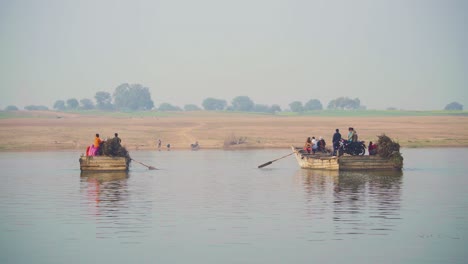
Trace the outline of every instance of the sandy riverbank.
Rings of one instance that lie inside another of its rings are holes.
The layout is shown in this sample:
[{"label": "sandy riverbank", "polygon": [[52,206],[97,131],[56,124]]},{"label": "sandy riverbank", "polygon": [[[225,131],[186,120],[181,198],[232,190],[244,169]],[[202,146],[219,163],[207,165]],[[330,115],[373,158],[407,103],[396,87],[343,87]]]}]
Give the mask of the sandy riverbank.
[{"label": "sandy riverbank", "polygon": [[[202,149],[273,148],[287,148],[291,145],[302,146],[307,136],[323,136],[328,145],[336,127],[345,135],[348,127],[352,126],[357,130],[360,140],[370,141],[376,140],[376,136],[384,133],[396,140],[404,147],[442,147],[459,146],[468,147],[468,116],[421,116],[385,117],[329,117],[307,116],[282,116],[233,113],[187,112],[166,116],[119,117],[46,112],[32,116],[12,117],[0,119],[0,151],[75,150],[83,151],[92,141],[95,133],[100,133],[102,138],[113,137],[114,132],[118,132],[124,145],[130,150],[155,150],[158,138],[162,140],[163,146],[170,143],[173,150],[190,149],[190,144],[198,141]],[[227,144],[235,139],[241,139],[244,143],[237,145]]]}]

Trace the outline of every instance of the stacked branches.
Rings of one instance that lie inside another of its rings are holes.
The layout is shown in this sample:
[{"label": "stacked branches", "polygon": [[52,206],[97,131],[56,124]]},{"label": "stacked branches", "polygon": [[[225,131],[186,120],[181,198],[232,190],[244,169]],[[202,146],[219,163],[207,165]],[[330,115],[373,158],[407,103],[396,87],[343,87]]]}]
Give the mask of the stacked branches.
[{"label": "stacked branches", "polygon": [[391,158],[397,167],[402,168],[403,164],[403,158],[400,152],[400,144],[394,141],[389,137],[384,134],[378,136],[378,141],[377,143],[378,147],[377,151],[378,155],[384,158]]},{"label": "stacked branches", "polygon": [[125,147],[121,146],[119,138],[113,138],[102,142],[99,149],[101,153],[99,154],[102,155],[114,157],[125,157],[127,162],[127,164],[129,164],[131,160],[131,158],[128,151],[127,151]]}]

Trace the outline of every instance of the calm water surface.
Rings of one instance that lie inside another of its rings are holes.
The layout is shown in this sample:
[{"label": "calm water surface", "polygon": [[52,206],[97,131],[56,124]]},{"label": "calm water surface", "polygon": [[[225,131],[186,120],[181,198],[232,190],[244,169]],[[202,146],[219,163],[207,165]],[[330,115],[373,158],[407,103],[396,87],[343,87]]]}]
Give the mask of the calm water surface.
[{"label": "calm water surface", "polygon": [[295,159],[291,156],[262,169],[257,169],[258,165],[285,155],[290,150],[226,151],[203,150],[191,151],[131,152],[134,159],[161,169],[150,170],[134,162],[129,173],[80,174],[78,160],[79,152],[0,153],[0,263],[349,263],[467,263],[468,227],[468,149],[403,149],[405,168],[402,173],[371,172],[367,173],[319,172],[299,169]]}]

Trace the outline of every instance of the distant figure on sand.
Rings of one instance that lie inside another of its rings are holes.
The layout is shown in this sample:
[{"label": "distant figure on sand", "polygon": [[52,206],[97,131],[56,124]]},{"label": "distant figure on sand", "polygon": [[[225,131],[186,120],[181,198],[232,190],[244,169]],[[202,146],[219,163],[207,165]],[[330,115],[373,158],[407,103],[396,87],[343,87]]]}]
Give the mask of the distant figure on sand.
[{"label": "distant figure on sand", "polygon": [[162,145],[161,139],[158,139],[158,149],[160,152],[161,148],[161,143]]},{"label": "distant figure on sand", "polygon": [[171,145],[169,144],[167,144],[167,151],[170,151]]},{"label": "distant figure on sand", "polygon": [[198,141],[197,141],[193,144],[191,144],[191,149],[193,150],[197,150],[199,147]]}]

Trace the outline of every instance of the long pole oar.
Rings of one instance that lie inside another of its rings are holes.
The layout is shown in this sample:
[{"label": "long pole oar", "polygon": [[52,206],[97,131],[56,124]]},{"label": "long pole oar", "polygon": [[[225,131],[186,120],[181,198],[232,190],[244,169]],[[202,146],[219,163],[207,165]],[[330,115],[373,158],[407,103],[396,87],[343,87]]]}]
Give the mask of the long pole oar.
[{"label": "long pole oar", "polygon": [[258,168],[261,168],[269,165],[278,160],[282,159],[291,155],[295,153],[296,152],[293,152],[289,154],[274,160],[268,162],[260,165],[259,164]]},{"label": "long pole oar", "polygon": [[146,167],[150,170],[156,170],[158,169],[152,166],[147,165],[141,162],[137,161],[132,158],[131,160],[136,162]]}]

